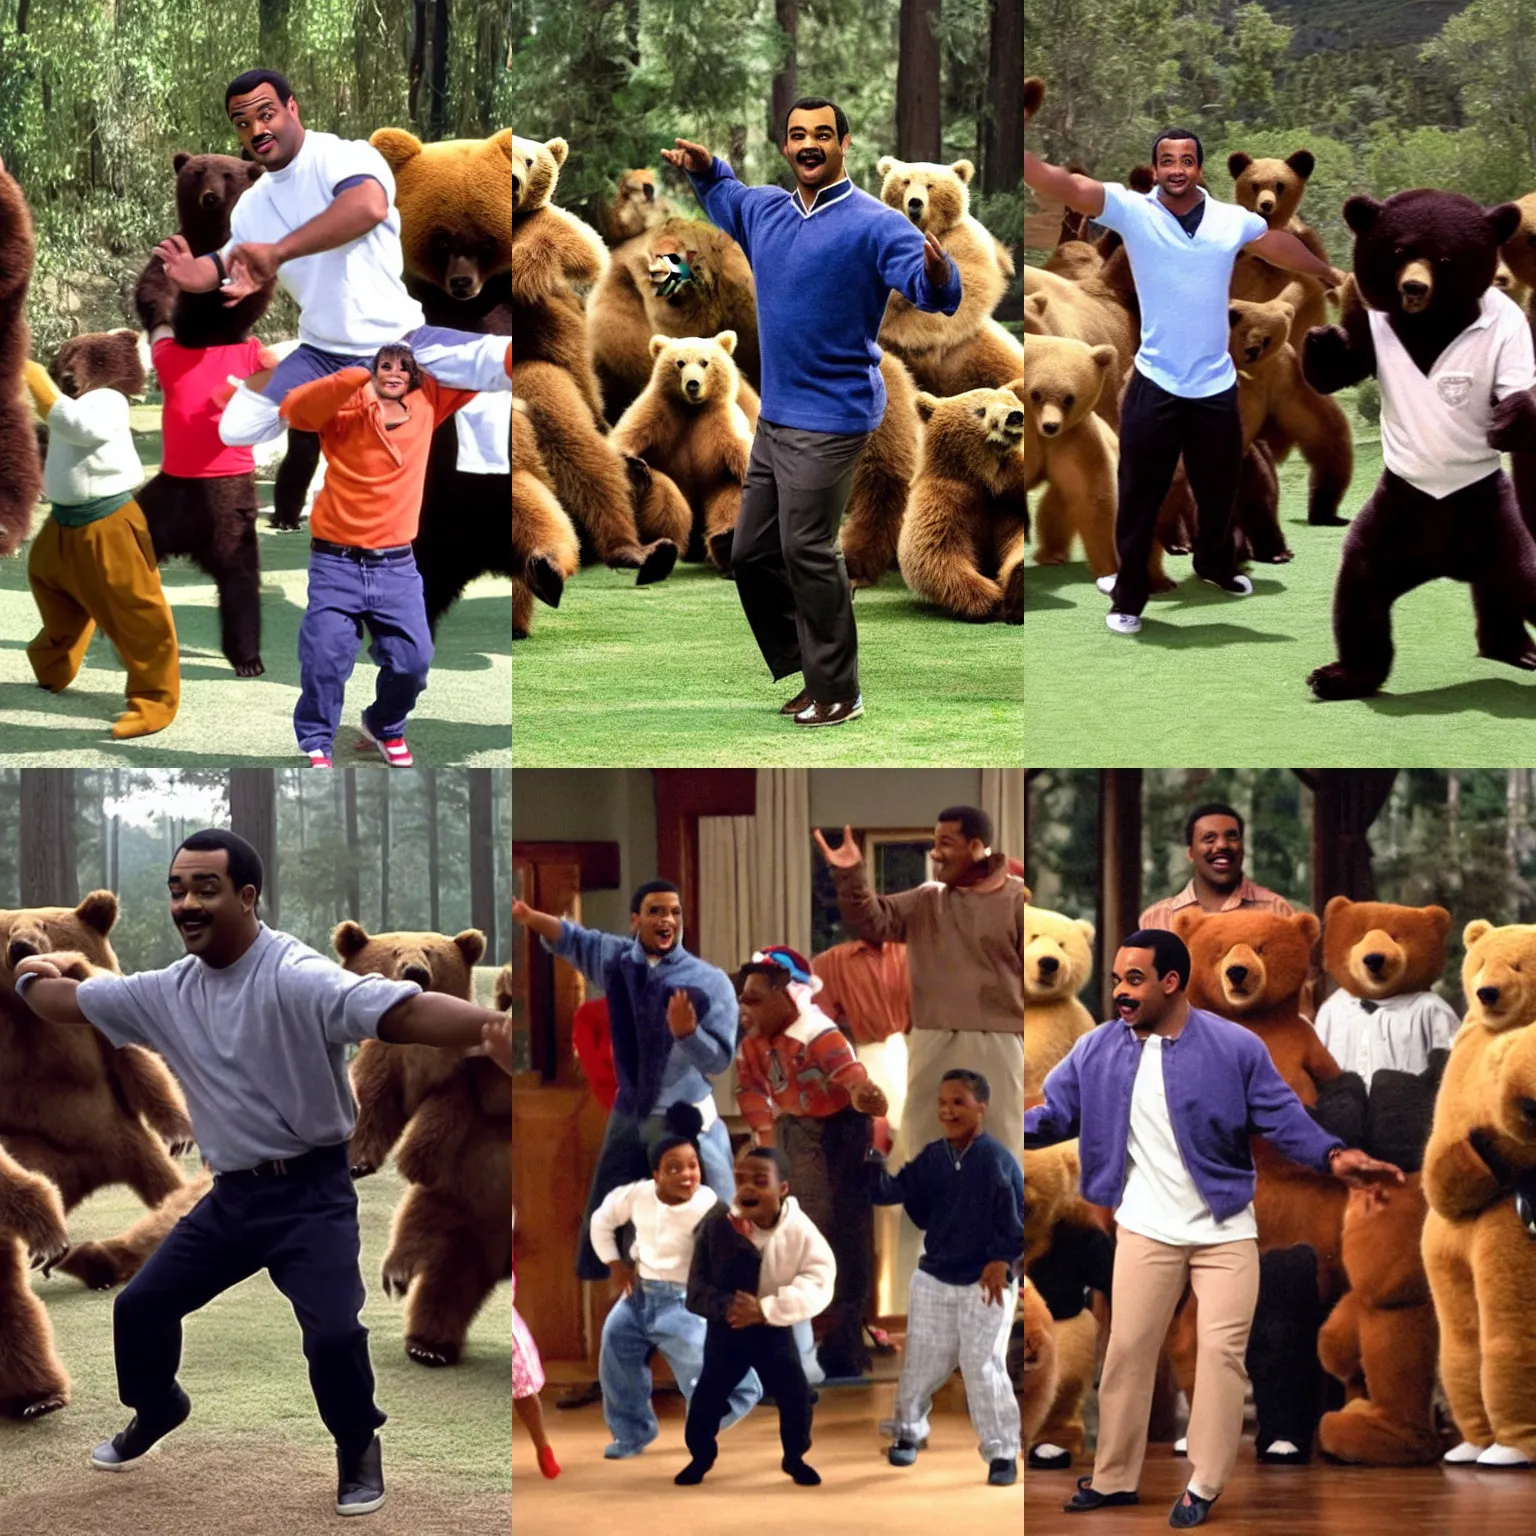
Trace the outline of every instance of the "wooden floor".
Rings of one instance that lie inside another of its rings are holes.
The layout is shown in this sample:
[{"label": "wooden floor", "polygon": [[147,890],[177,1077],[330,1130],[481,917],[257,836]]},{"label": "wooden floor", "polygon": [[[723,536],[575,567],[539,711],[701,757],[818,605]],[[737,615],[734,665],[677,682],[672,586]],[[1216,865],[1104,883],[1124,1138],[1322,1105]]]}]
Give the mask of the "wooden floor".
[{"label": "wooden floor", "polygon": [[671,1393],[656,1400],[662,1435],[640,1458],[606,1463],[601,1452],[609,1437],[598,1405],[576,1410],[555,1410],[556,1387],[546,1387],[543,1397],[546,1428],[563,1472],[553,1482],[541,1478],[527,1434],[518,1424],[513,1431],[513,1536],[589,1536],[598,1532],[621,1532],[626,1536],[831,1536],[835,1533],[888,1536],[1020,1536],[1023,1519],[1022,1484],[991,1488],[968,1420],[962,1412],[934,1413],[930,1445],[910,1470],[890,1467],[877,1424],[893,1410],[894,1382],[869,1387],[823,1388],[815,1412],[812,1447],[807,1459],[824,1478],[821,1487],[798,1488],[781,1472],[776,1410],[760,1407],[721,1436],[719,1460],[705,1482],[697,1488],[677,1488],[671,1478],[686,1464],[681,1397]]},{"label": "wooden floor", "polygon": [[[1460,1536],[1525,1536],[1536,1529],[1536,1472],[1475,1470],[1461,1467],[1397,1468],[1350,1468],[1322,1461],[1300,1468],[1265,1466],[1255,1462],[1251,1440],[1245,1440],[1234,1475],[1203,1528],[1229,1536]],[[1092,1471],[1088,1462],[1065,1472],[1026,1472],[1025,1530],[1032,1536],[1146,1536],[1166,1528],[1169,1510],[1184,1488],[1189,1472],[1188,1460],[1172,1455],[1168,1445],[1153,1445],[1148,1451],[1139,1488],[1140,1505],[1068,1516],[1061,1507],[1075,1492],[1076,1479]]]}]

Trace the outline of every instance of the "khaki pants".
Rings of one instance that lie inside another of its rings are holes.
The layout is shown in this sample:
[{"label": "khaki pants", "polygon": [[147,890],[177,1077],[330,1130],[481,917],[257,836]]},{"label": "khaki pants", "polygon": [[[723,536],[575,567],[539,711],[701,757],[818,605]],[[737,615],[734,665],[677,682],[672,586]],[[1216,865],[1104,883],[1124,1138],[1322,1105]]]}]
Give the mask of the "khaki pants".
[{"label": "khaki pants", "polygon": [[1216,1497],[1232,1473],[1240,1444],[1247,1379],[1245,1353],[1258,1294],[1260,1267],[1256,1240],[1190,1247],[1162,1244],[1122,1228],[1118,1233],[1113,1278],[1111,1330],[1099,1389],[1099,1433],[1092,1488],[1104,1494],[1136,1489],[1145,1455],[1151,1401],[1160,1350],[1187,1281],[1198,1300],[1198,1346],[1195,1390],[1188,1424],[1189,1488],[1201,1497]]}]

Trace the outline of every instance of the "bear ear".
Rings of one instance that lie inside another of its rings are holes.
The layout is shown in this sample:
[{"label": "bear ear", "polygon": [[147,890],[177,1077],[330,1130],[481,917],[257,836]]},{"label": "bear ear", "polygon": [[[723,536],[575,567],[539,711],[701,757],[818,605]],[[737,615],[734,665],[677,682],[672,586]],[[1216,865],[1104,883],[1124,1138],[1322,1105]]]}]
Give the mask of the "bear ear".
[{"label": "bear ear", "polygon": [[1306,941],[1309,947],[1315,945],[1321,932],[1321,925],[1316,915],[1309,912],[1296,912],[1291,919],[1291,925]]},{"label": "bear ear", "polygon": [[975,165],[969,160],[962,159],[951,164],[950,171],[964,184],[969,185],[975,176]]},{"label": "bear ear", "polygon": [[420,153],[423,146],[417,138],[405,130],[394,128],[382,128],[374,132],[369,139],[370,145],[378,150],[392,170],[396,170]]},{"label": "bear ear", "polygon": [[116,921],[119,909],[117,896],[109,890],[93,890],[83,899],[75,910],[75,915],[89,927],[104,936],[109,933]]},{"label": "bear ear", "polygon": [[360,924],[349,920],[338,925],[333,934],[333,946],[338,955],[345,959],[350,959],[360,952],[370,941],[370,937]]},{"label": "bear ear", "polygon": [[1294,152],[1287,158],[1285,163],[1304,181],[1309,179],[1315,167],[1315,156],[1308,150],[1302,149]]},{"label": "bear ear", "polygon": [[1235,181],[1252,162],[1252,157],[1245,152],[1237,151],[1230,154],[1227,163],[1229,173]]},{"label": "bear ear", "polygon": [[174,173],[179,174],[182,169],[193,157],[189,152],[183,151],[177,151],[173,156],[172,160]]},{"label": "bear ear", "polygon": [[649,348],[650,355],[654,360],[664,349],[671,338],[657,334],[650,337]]},{"label": "bear ear", "polygon": [[544,148],[554,161],[557,167],[564,165],[569,153],[569,145],[565,139],[557,137],[546,141]]},{"label": "bear ear", "polygon": [[1436,905],[1432,905],[1421,909],[1423,914],[1430,923],[1439,938],[1443,940],[1450,931],[1451,915],[1447,909]]},{"label": "bear ear", "polygon": [[1324,915],[1325,925],[1333,923],[1350,907],[1354,904],[1346,895],[1335,895],[1326,905]]},{"label": "bear ear", "polygon": [[1043,316],[1049,304],[1049,295],[1044,292],[1039,292],[1026,295],[1026,309],[1033,305],[1036,316]]},{"label": "bear ear", "polygon": [[1228,312],[1228,317],[1229,329],[1236,326],[1242,318],[1241,313],[1237,308],[1229,305]]},{"label": "bear ear", "polygon": [[467,965],[472,967],[478,963],[485,953],[486,941],[484,933],[477,929],[468,929],[457,934],[453,941]]},{"label": "bear ear", "polygon": [[1522,221],[1521,210],[1517,204],[1511,202],[1501,204],[1486,211],[1486,216],[1493,231],[1495,241],[1501,246],[1519,230]]},{"label": "bear ear", "polygon": [[718,332],[714,338],[715,343],[729,355],[734,354],[738,341],[737,333],[733,330]]},{"label": "bear ear", "polygon": [[1116,362],[1117,356],[1114,348],[1107,344],[1100,344],[1092,349],[1090,355],[1093,362],[1101,371],[1106,371]]},{"label": "bear ear", "polygon": [[487,142],[487,148],[492,152],[502,154],[510,164],[513,154],[513,139],[512,130],[508,128],[501,131],[491,137]]},{"label": "bear ear", "polygon": [[1295,315],[1295,308],[1291,303],[1281,300],[1276,300],[1276,312],[1283,314],[1285,327],[1288,332]]},{"label": "bear ear", "polygon": [[931,420],[939,402],[937,398],[925,392],[918,392],[915,401],[915,408],[919,419],[926,423]]},{"label": "bear ear", "polygon": [[1173,932],[1187,943],[1195,930],[1200,926],[1206,914],[1198,905],[1181,909],[1173,915]]},{"label": "bear ear", "polygon": [[1076,920],[1074,925],[1091,947],[1095,938],[1095,930],[1094,925],[1086,920]]},{"label": "bear ear", "polygon": [[1494,930],[1495,925],[1486,919],[1476,919],[1466,925],[1463,931],[1463,946],[1469,950],[1487,935]]},{"label": "bear ear", "polygon": [[[1020,402],[1027,403],[1026,384],[1023,376],[1007,382],[1002,388],[1012,392]],[[1025,900],[1027,904],[1030,898],[1026,890]]]},{"label": "bear ear", "polygon": [[897,163],[893,157],[887,155],[880,158],[876,167],[877,173],[883,178],[888,176]]},{"label": "bear ear", "polygon": [[257,162],[245,162],[244,168],[248,181],[254,183],[264,172],[264,167]]},{"label": "bear ear", "polygon": [[1373,227],[1382,207],[1381,202],[1360,193],[1347,199],[1344,205],[1343,213],[1346,224],[1356,235],[1363,236]]}]

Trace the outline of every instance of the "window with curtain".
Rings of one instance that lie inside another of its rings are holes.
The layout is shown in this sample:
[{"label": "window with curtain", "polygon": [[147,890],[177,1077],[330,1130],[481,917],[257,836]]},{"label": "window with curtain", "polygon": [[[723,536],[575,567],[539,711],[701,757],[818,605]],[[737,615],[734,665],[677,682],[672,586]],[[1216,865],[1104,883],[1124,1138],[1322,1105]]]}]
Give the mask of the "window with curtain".
[{"label": "window with curtain", "polygon": [[[894,829],[854,828],[854,834],[868,863],[872,886],[881,895],[910,889],[932,878],[928,858],[933,842],[932,829]],[[812,887],[812,953],[818,953],[856,936],[842,923],[831,873],[818,850],[814,850],[811,869]],[[844,832],[840,826],[820,828],[828,844],[836,847]]]}]

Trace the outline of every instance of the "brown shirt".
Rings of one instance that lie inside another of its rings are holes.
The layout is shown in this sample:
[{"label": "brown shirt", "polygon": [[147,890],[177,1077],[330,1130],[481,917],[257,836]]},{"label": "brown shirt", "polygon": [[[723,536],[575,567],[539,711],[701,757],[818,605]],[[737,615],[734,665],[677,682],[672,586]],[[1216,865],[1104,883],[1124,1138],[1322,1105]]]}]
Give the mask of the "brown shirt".
[{"label": "brown shirt", "polygon": [[1023,880],[1008,873],[1004,856],[993,854],[984,879],[962,888],[933,883],[884,897],[870,890],[863,863],[851,870],[831,869],[843,918],[862,938],[905,943],[911,983],[911,1019],[913,1029],[970,1030],[1023,1034],[1023,976],[1024,916],[1028,893]]},{"label": "brown shirt", "polygon": [[[1224,912],[1242,909],[1253,909],[1273,912],[1283,916],[1291,916],[1295,909],[1282,897],[1246,877],[1217,910]],[[1138,927],[1172,930],[1174,914],[1185,908],[1199,904],[1192,879],[1178,894],[1154,903],[1141,914]]]}]

